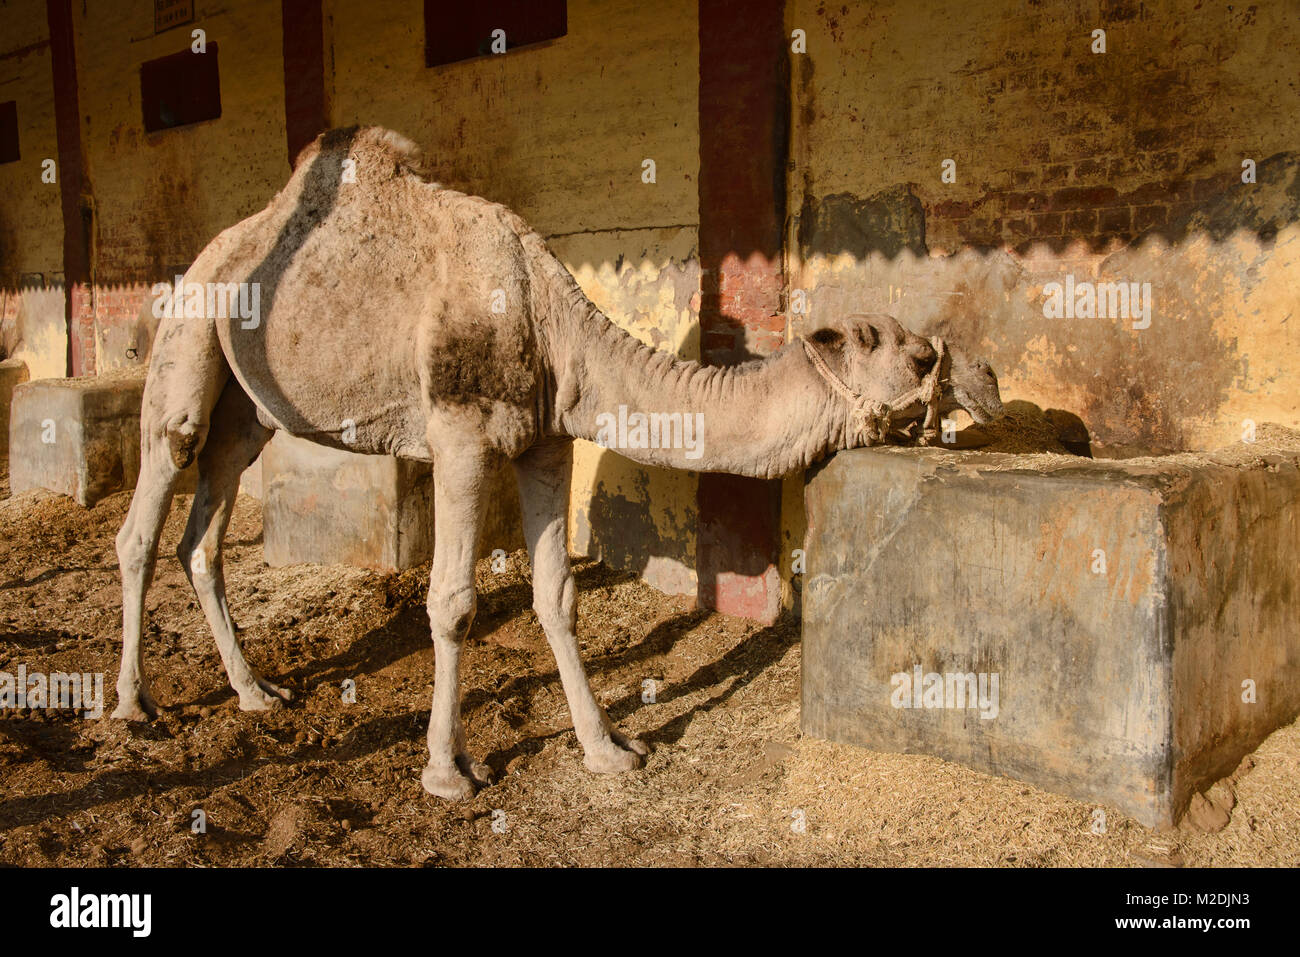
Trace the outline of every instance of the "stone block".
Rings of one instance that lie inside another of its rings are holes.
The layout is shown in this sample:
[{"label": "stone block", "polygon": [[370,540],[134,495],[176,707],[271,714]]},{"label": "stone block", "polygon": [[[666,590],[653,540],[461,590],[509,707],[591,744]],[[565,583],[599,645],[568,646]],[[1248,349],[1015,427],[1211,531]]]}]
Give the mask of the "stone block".
[{"label": "stone block", "polygon": [[90,506],[109,494],[134,487],[140,467],[140,411],[144,378],[136,375],[33,380],[15,386],[9,417],[9,454],[11,491],[15,494],[31,488],[42,488],[72,496],[81,505]]},{"label": "stone block", "polygon": [[27,366],[22,360],[12,357],[0,362],[0,454],[8,450],[10,411],[13,393],[16,386],[28,380],[29,376]]},{"label": "stone block", "polygon": [[260,454],[258,458],[247,468],[241,476],[239,488],[240,492],[260,501],[263,499],[262,458]]},{"label": "stone block", "polygon": [[1235,768],[1267,735],[1300,714],[1300,588],[1300,442],[1296,433],[1265,426],[1257,443],[1215,451],[1113,461],[931,450],[867,449],[838,454],[809,476],[805,491],[808,521],[803,609],[802,725],[807,734],[884,751],[926,753],[1121,810],[1148,826],[1173,825],[1196,795]]},{"label": "stone block", "polygon": [[[267,445],[261,456],[265,560],[274,567],[300,563],[349,564],[381,571],[398,571],[431,559],[434,539],[432,474],[429,464],[376,455],[366,455],[324,447],[280,432]],[[508,552],[523,545],[518,504],[512,473],[507,465],[498,476],[485,519],[482,549],[484,555],[499,547]]]}]

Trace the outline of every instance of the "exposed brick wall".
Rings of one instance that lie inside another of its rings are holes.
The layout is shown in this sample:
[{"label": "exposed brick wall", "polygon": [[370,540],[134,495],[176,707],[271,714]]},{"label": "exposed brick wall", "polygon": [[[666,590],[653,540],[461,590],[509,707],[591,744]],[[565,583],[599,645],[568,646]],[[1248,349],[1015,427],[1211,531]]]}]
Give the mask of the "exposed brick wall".
[{"label": "exposed brick wall", "polygon": [[924,207],[931,233],[946,233],[967,246],[1005,246],[1026,254],[1034,243],[1047,243],[1061,249],[1071,242],[1083,241],[1097,251],[1128,242],[1142,234],[1154,233],[1177,239],[1179,223],[1209,199],[1239,183],[1237,171],[1174,179],[1156,180],[1122,191],[1111,185],[1077,185],[1098,175],[1090,172],[1103,161],[1089,159],[1075,165],[1066,164],[1050,167],[1037,176],[1034,190],[992,189],[976,200],[940,200]]},{"label": "exposed brick wall", "polygon": [[123,283],[114,285],[102,284],[94,287],[94,353],[97,371],[105,372],[128,366],[141,364],[147,359],[148,339],[148,327],[140,324],[141,311],[152,303],[151,283]]},{"label": "exposed brick wall", "polygon": [[[823,194],[848,189],[863,196],[888,183],[912,183],[935,219],[928,232],[965,241],[998,244],[1007,240],[998,224],[1023,220],[1008,238],[1114,238],[1167,222],[1215,188],[1215,176],[1239,166],[1243,155],[1261,159],[1295,143],[1286,109],[1300,102],[1293,75],[1294,9],[1288,27],[1284,4],[1259,6],[1186,5],[1166,0],[1148,3],[1105,0],[1092,9],[1058,0],[977,7],[966,18],[952,19],[941,5],[913,6],[894,2],[844,9],[795,0],[791,20],[811,31],[808,54],[795,56],[801,135],[810,159],[795,166]],[[957,184],[939,183],[939,162],[946,157],[957,160]],[[1106,29],[1107,53],[1092,53],[1091,30]],[[1036,199],[1035,218],[1009,215],[1028,211]],[[946,231],[949,218],[961,221],[961,230]],[[1113,229],[1100,225],[1104,210]]]}]

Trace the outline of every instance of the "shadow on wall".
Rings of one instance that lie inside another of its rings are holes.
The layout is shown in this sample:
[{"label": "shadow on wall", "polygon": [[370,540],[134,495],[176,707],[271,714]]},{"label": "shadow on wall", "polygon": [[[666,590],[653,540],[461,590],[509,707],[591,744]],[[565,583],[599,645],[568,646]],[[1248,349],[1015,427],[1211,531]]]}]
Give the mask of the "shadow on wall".
[{"label": "shadow on wall", "polygon": [[[1275,404],[1300,381],[1288,328],[1300,285],[1300,154],[1285,151],[1258,164],[1255,183],[1242,183],[1239,171],[1172,186],[1173,195],[1200,198],[1176,204],[1168,221],[1133,234],[1129,204],[1140,198],[1103,189],[1065,190],[1066,201],[1042,193],[1043,201],[1081,204],[1099,226],[1086,237],[1022,235],[1023,214],[1009,212],[989,221],[964,209],[962,245],[948,256],[931,249],[926,234],[935,219],[954,215],[945,203],[927,210],[911,185],[901,185],[861,201],[841,194],[805,203],[798,225],[803,284],[808,287],[810,326],[836,313],[863,310],[889,311],[917,332],[945,335],[989,357],[1008,391],[1075,410],[1107,441],[1186,449],[1226,441],[1227,418],[1245,414],[1296,424],[1293,410]],[[1057,316],[1049,303],[1054,282],[1080,297]],[[975,204],[1010,205],[1005,195],[991,193]],[[1126,304],[1109,297],[1114,284],[1123,284]],[[1123,210],[1108,229],[1108,210]]]},{"label": "shadow on wall", "polygon": [[[907,252],[928,257],[927,220],[934,217],[953,221],[963,246],[990,256],[1009,249],[1025,256],[1042,246],[1059,255],[1071,254],[1081,241],[1094,253],[1111,252],[1117,242],[1137,248],[1159,238],[1168,246],[1186,242],[1201,234],[1222,243],[1244,228],[1265,243],[1273,241],[1281,229],[1300,219],[1300,189],[1295,176],[1300,153],[1281,151],[1256,165],[1256,183],[1242,183],[1240,169],[1156,186],[1145,185],[1123,194],[1110,187],[1081,187],[1020,191],[991,189],[978,200],[925,205],[916,184],[900,184],[862,200],[846,193],[807,198],[799,214],[798,240],[802,257],[848,254],[860,261],[877,254],[893,259]],[[1153,226],[1135,229],[1145,218],[1109,214],[1150,209]],[[1068,230],[1069,212],[1082,211],[1079,231]],[[1044,217],[1039,223],[1027,222],[1034,216]]]},{"label": "shadow on wall", "polygon": [[655,587],[669,594],[697,594],[696,543],[699,525],[696,505],[697,473],[641,466],[611,451],[582,443],[585,447],[577,455],[597,460],[590,476],[590,497],[584,497],[584,488],[575,482],[573,541],[578,550],[618,568],[633,571]]}]

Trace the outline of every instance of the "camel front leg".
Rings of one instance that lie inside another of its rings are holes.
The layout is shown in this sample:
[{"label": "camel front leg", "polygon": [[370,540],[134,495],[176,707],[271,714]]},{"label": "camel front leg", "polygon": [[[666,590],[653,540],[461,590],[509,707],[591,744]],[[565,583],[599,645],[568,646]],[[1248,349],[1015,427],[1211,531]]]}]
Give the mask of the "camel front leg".
[{"label": "camel front leg", "polygon": [[427,605],[435,651],[435,682],[427,740],[430,757],[421,779],[426,792],[455,801],[473,796],[475,787],[488,783],[490,769],[469,757],[460,710],[460,653],[477,609],[474,573],[482,520],[482,500],[491,469],[491,458],[481,450],[449,449],[436,455],[433,472],[435,543]]},{"label": "camel front leg", "polygon": [[575,585],[567,552],[567,509],[572,461],[572,442],[567,440],[537,444],[514,461],[520,493],[524,532],[532,564],[535,609],[554,654],[577,736],[585,752],[584,764],[590,771],[605,773],[628,771],[641,766],[648,751],[646,744],[617,732],[593,694],[581,660],[576,631]]}]

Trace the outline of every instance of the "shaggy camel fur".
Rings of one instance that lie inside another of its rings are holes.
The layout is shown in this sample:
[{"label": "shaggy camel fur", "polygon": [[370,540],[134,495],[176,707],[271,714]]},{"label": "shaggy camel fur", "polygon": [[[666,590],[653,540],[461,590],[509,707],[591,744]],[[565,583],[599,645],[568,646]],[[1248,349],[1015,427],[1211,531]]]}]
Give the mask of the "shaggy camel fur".
[{"label": "shaggy camel fur", "polygon": [[[179,552],[243,710],[269,709],[291,697],[243,658],[225,596],[221,548],[240,477],[277,428],[331,447],[432,462],[435,498],[435,544],[427,606],[437,658],[423,787],[442,798],[465,798],[487,779],[487,769],[469,757],[460,713],[459,657],[476,609],[474,573],[487,480],[502,459],[515,466],[533,575],[535,609],[551,646],[589,770],[622,772],[640,765],[648,747],[616,731],[590,690],[575,634],[575,592],[565,543],[572,440],[597,438],[599,416],[619,410],[703,413],[702,455],[688,457],[684,448],[622,449],[623,454],[644,464],[772,478],[799,471],[829,453],[855,444],[851,410],[797,342],[760,361],[729,368],[706,367],[645,346],[601,315],[537,234],[502,206],[438,187],[422,173],[412,144],[382,129],[352,129],[327,132],[303,153],[289,183],[264,210],[218,235],[189,269],[185,283],[259,283],[259,316],[163,318],[153,340],[142,412],[142,471],[117,543],[124,593],[124,645],[115,718],[144,720],[156,712],[141,665],[143,603],[178,474],[197,458],[200,478]],[[873,410],[919,385],[938,360],[934,347],[887,316],[839,321],[809,337],[827,366]],[[945,410],[962,406],[983,422],[1001,410],[991,370],[952,352],[941,403]],[[891,425],[922,413],[916,402],[895,412]]]}]

